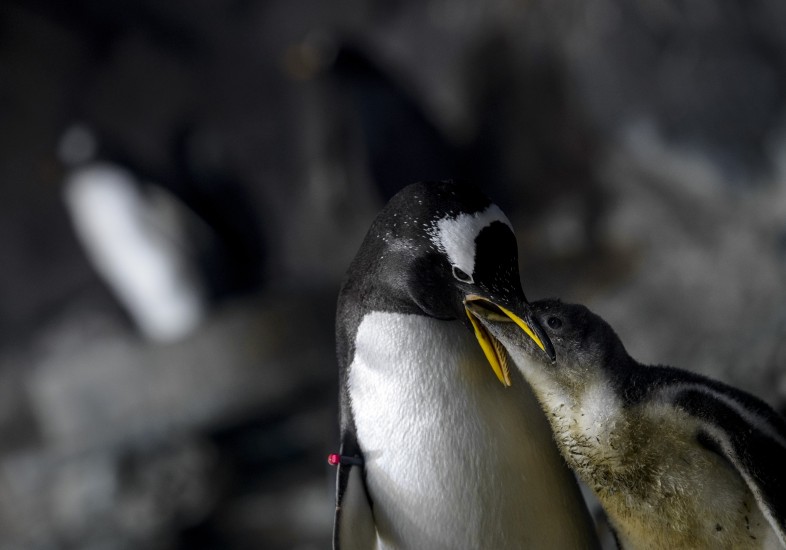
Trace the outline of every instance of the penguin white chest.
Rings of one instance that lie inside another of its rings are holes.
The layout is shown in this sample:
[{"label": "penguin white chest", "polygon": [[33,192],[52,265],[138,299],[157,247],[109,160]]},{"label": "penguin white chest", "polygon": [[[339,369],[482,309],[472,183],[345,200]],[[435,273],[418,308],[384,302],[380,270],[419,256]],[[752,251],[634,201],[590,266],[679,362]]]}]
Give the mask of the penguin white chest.
[{"label": "penguin white chest", "polygon": [[446,322],[415,315],[375,312],[366,315],[358,328],[354,358],[349,370],[349,394],[359,442],[365,458],[366,480],[371,498],[380,548],[517,548],[522,547],[579,548],[588,545],[586,513],[572,478],[555,449],[549,429],[531,393],[520,378],[514,379],[513,388],[502,388],[468,331],[458,321]]}]

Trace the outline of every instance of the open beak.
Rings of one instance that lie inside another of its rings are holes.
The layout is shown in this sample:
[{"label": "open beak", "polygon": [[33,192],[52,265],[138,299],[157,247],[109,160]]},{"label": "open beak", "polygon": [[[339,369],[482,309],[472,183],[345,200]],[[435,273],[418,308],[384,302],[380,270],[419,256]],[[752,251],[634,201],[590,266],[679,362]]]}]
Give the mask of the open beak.
[{"label": "open beak", "polygon": [[501,383],[506,386],[511,385],[508,357],[503,347],[478,320],[476,316],[482,316],[491,320],[513,322],[521,328],[553,361],[556,357],[553,347],[540,326],[525,312],[523,318],[504,307],[481,296],[472,294],[466,296],[464,302],[466,312],[471,323],[476,337],[486,357]]}]

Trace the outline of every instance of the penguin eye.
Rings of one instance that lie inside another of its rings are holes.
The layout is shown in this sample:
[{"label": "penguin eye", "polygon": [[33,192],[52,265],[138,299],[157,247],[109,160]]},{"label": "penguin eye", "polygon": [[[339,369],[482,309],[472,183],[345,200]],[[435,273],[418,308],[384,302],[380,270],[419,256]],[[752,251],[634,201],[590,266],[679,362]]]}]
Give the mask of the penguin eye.
[{"label": "penguin eye", "polygon": [[462,270],[457,266],[453,264],[452,269],[453,276],[458,280],[465,283],[474,283],[473,277]]},{"label": "penguin eye", "polygon": [[552,316],[547,319],[547,323],[549,327],[556,330],[557,329],[561,328],[563,324],[562,320],[557,317]]}]

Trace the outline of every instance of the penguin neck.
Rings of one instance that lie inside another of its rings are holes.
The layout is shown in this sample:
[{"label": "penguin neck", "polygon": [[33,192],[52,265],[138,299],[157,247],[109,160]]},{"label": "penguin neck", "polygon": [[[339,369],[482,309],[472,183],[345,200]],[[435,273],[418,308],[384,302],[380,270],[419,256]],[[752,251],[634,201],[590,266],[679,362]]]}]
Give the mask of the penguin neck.
[{"label": "penguin neck", "polygon": [[544,373],[542,365],[532,363],[523,367],[525,376],[532,386],[538,400],[550,424],[560,451],[568,463],[586,483],[593,487],[608,484],[609,476],[626,474],[640,467],[640,461],[636,458],[641,442],[635,433],[639,424],[635,419],[635,413],[626,407],[606,372],[582,373],[580,379],[572,379],[567,376],[556,376],[552,373]]}]

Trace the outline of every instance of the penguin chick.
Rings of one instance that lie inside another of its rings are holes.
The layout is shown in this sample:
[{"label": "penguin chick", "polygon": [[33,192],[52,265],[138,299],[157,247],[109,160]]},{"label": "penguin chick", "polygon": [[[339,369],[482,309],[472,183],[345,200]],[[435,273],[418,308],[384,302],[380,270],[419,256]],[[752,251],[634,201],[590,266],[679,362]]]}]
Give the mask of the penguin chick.
[{"label": "penguin chick", "polygon": [[531,303],[533,311],[555,347],[556,360],[552,362],[499,313],[473,305],[470,310],[505,348],[532,388],[551,425],[557,445],[571,468],[594,491],[611,521],[622,549],[763,549],[786,547],[786,422],[760,399],[724,384],[693,373],[664,366],[643,366],[630,357],[611,326],[583,306],[547,300]]},{"label": "penguin chick", "polygon": [[540,326],[534,321],[520,285],[515,236],[504,213],[475,188],[442,182],[412,184],[397,194],[374,221],[350,269],[339,296],[336,322],[341,404],[341,448],[331,461],[338,466],[334,548],[344,550],[392,549],[455,550],[542,548],[572,550],[598,548],[594,530],[574,477],[561,458],[534,396],[517,371],[509,372],[505,352],[467,309],[469,303],[503,312],[544,353],[554,353]]}]

